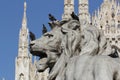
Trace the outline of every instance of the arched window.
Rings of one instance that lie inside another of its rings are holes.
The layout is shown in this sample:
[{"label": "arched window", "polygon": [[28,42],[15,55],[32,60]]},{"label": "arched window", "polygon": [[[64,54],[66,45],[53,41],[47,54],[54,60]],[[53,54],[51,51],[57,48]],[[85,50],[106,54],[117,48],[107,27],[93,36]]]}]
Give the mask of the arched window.
[{"label": "arched window", "polygon": [[111,16],[112,16],[113,19],[115,16],[115,14],[113,12]]}]

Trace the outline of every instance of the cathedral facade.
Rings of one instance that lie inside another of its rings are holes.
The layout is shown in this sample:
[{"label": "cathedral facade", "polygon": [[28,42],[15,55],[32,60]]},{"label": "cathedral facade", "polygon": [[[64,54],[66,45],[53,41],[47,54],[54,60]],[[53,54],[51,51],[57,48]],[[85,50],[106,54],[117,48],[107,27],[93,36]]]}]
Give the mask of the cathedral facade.
[{"label": "cathedral facade", "polygon": [[[81,25],[88,26],[86,25],[91,24],[97,27],[103,32],[106,37],[106,38],[110,43],[112,46],[118,48],[119,52],[120,46],[120,6],[118,1],[116,0],[104,0],[99,9],[95,11],[96,12],[92,15],[90,15],[89,10],[89,0],[79,0],[78,14]],[[15,73],[15,80],[47,80],[48,72],[48,70],[42,73],[38,73],[35,65],[36,63],[36,59],[34,59],[34,62],[32,58],[33,58],[31,54],[30,55],[28,48],[29,50],[29,31],[27,25],[27,18],[26,13],[27,5],[25,1],[24,3],[24,11],[22,23],[22,26],[20,30],[19,37],[18,55],[16,58],[15,63],[15,68],[16,66]],[[62,16],[62,20],[69,20],[71,17],[71,13],[74,12],[74,0],[64,0],[64,12]]]},{"label": "cathedral facade", "polygon": [[118,48],[119,51],[120,47],[120,44],[119,46],[120,42],[120,4],[119,6],[120,1],[119,3],[117,0],[104,0],[104,1],[98,10],[96,11],[95,12],[92,17],[92,21],[93,25],[97,27],[101,30],[103,31],[104,35],[105,35],[107,40],[109,41],[112,46]]}]

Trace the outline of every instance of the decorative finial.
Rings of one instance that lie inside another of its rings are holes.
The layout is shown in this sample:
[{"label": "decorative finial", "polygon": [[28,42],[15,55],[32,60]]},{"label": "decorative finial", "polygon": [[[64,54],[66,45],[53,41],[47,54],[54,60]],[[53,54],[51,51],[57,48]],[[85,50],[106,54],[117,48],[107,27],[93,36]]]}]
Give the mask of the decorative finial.
[{"label": "decorative finial", "polygon": [[22,27],[26,29],[27,25],[27,20],[26,13],[27,5],[26,0],[24,0],[24,11],[22,23]]},{"label": "decorative finial", "polygon": [[24,12],[26,12],[27,4],[25,0],[24,3]]}]

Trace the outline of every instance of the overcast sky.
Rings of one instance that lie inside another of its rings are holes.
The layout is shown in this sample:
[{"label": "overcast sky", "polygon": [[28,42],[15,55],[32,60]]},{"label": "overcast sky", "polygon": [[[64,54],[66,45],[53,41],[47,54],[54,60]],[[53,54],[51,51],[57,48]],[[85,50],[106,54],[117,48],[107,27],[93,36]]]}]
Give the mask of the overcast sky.
[{"label": "overcast sky", "polygon": [[[1,77],[5,77],[6,80],[14,80],[15,76],[15,57],[17,56],[18,52],[18,44],[19,34],[19,30],[21,27],[22,20],[23,14],[23,8],[24,0],[0,0],[0,80],[3,78]],[[26,0],[27,4],[27,10],[28,26],[29,30],[35,33],[37,37],[40,37],[41,33],[42,24],[46,24],[47,27],[48,25],[47,23],[49,22],[48,15],[50,13],[54,15],[57,19],[61,20],[61,16],[63,13],[63,5],[64,0]],[[90,9],[90,13],[94,12],[95,8],[96,10],[100,5],[102,1],[103,0],[89,0],[90,4],[89,3]],[[77,12],[78,1],[76,0],[75,8],[75,12]]]}]

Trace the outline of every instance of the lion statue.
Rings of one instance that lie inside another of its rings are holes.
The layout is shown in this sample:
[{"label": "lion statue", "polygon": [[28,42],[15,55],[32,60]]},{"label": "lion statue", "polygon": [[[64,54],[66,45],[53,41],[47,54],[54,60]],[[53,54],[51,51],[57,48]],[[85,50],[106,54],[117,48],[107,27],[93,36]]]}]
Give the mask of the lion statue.
[{"label": "lion statue", "polygon": [[72,19],[65,21],[54,21],[51,23],[55,25],[54,26],[51,31],[44,34],[43,35],[42,37],[36,40],[30,42],[30,50],[32,54],[40,57],[40,60],[42,60],[46,62],[38,61],[38,64],[37,62],[38,71],[43,71],[47,68],[49,67],[50,68],[50,72],[48,80],[120,80],[120,72],[119,70],[120,66],[120,62],[119,58],[112,58],[109,56],[108,55],[112,53],[112,50],[110,45],[106,40],[104,36],[101,31],[100,31],[95,27],[91,25],[86,25],[86,27],[82,29],[79,21],[73,18],[74,19]]}]

